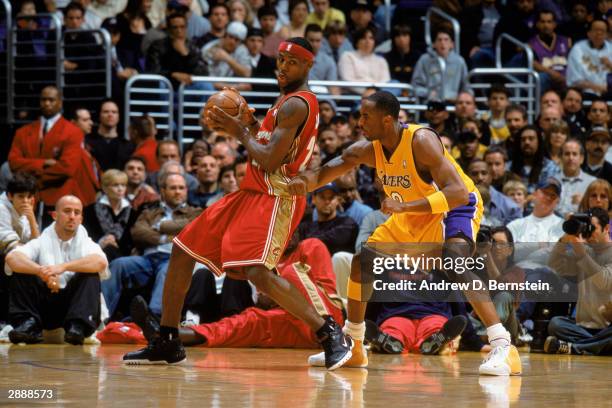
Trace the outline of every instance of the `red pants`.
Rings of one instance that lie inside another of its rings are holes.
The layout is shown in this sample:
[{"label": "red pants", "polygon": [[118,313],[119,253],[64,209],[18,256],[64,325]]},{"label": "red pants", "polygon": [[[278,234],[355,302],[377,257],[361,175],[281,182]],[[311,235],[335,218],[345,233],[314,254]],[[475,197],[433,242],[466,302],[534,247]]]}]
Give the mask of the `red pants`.
[{"label": "red pants", "polygon": [[381,324],[380,329],[385,333],[398,339],[404,347],[404,352],[419,352],[419,348],[422,342],[428,337],[434,333],[441,330],[442,326],[447,322],[448,318],[441,315],[431,315],[421,319],[410,319],[403,317],[392,317],[386,320]]}]

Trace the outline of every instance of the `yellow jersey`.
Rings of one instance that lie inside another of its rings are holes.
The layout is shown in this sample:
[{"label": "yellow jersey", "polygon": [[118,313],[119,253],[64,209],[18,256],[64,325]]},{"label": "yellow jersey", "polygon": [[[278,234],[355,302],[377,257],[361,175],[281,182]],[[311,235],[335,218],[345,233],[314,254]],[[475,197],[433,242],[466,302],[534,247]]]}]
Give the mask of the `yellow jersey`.
[{"label": "yellow jersey", "polygon": [[[368,242],[442,242],[450,236],[461,234],[475,240],[483,212],[482,200],[478,191],[473,182],[463,171],[447,150],[443,148],[445,157],[454,167],[468,190],[469,196],[469,203],[444,214],[423,214],[419,215],[403,213],[394,214],[374,231]],[[401,141],[391,156],[387,158],[379,141],[372,141],[376,160],[376,172],[381,181],[387,196],[401,202],[409,202],[424,198],[436,192],[438,188],[434,182],[428,183],[421,178],[416,169],[412,147],[414,133],[424,126],[416,125],[406,125],[402,133]]]}]

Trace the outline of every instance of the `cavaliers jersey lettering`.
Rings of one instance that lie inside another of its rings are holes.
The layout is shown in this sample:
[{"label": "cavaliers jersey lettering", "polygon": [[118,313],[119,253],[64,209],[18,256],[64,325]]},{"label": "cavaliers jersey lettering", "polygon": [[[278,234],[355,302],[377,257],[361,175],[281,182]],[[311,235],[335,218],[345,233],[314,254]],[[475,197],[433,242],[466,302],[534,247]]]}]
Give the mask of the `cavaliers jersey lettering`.
[{"label": "cavaliers jersey lettering", "polygon": [[[374,148],[376,160],[376,168],[377,174],[383,185],[385,193],[390,197],[402,202],[408,202],[423,198],[431,194],[435,193],[438,189],[435,183],[426,183],[418,174],[415,163],[412,148],[413,137],[415,132],[424,126],[416,125],[405,125],[402,134],[401,140],[391,157],[387,160],[383,151],[383,147],[379,141],[372,142]],[[469,192],[476,190],[474,183],[464,172],[448,152],[444,149],[445,158],[453,164]]]},{"label": "cavaliers jersey lettering", "polygon": [[290,97],[302,98],[308,106],[308,113],[304,124],[300,127],[290,148],[280,167],[271,173],[266,172],[253,158],[247,163],[247,172],[240,186],[241,190],[250,190],[276,196],[291,196],[287,187],[290,180],[306,168],[312,156],[317,139],[319,116],[319,108],[316,96],[311,91],[299,91],[285,95],[273,106],[269,109],[256,136],[257,142],[264,145],[268,144],[277,125],[276,118],[281,107]]}]

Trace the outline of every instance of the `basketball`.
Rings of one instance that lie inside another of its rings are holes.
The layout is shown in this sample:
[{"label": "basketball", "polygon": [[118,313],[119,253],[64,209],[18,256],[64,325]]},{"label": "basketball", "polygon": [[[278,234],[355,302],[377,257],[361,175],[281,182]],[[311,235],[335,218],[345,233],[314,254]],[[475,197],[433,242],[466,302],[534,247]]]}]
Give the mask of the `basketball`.
[{"label": "basketball", "polygon": [[205,106],[206,112],[214,106],[217,106],[229,115],[234,117],[238,115],[241,102],[245,100],[238,93],[228,89],[225,89],[214,94],[210,96]]}]

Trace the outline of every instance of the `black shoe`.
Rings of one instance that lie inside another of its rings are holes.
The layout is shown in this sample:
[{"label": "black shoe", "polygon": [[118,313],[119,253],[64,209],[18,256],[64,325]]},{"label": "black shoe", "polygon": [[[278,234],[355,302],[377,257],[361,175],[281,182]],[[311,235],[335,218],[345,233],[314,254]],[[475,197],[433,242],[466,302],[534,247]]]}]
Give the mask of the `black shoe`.
[{"label": "black shoe", "polygon": [[86,336],[85,335],[84,330],[80,322],[72,321],[65,330],[65,334],[64,338],[65,342],[69,343],[73,345],[82,345]]},{"label": "black shoe", "polygon": [[344,334],[341,327],[337,324],[331,316],[327,316],[324,324],[316,333],[317,337],[323,348],[325,353],[325,365],[328,370],[334,370],[340,367],[344,364],[351,358],[352,354],[351,350],[353,346],[353,341],[349,336]]},{"label": "black shoe", "polygon": [[183,363],[186,359],[186,353],[180,338],[166,339],[159,337],[154,337],[145,348],[134,352],[129,352],[123,356],[123,363],[130,365],[147,365],[164,364],[173,365]]},{"label": "black shoe", "polygon": [[133,320],[142,330],[143,334],[147,341],[151,342],[153,338],[159,336],[160,324],[158,317],[151,313],[146,302],[142,296],[139,295],[134,297],[130,305],[130,313]]},{"label": "black shoe", "polygon": [[460,315],[454,316],[445,323],[440,331],[433,334],[423,341],[423,342],[420,346],[421,353],[427,355],[435,355],[439,353],[443,347],[463,332],[467,324],[467,317]]},{"label": "black shoe", "polygon": [[571,354],[572,352],[571,348],[572,344],[568,342],[561,340],[554,336],[548,336],[544,344],[543,348],[545,353],[552,354]]},{"label": "black shoe", "polygon": [[42,330],[38,324],[35,318],[31,317],[22,322],[8,334],[10,341],[15,344],[22,343],[30,344],[34,344],[42,342],[43,340]]},{"label": "black shoe", "polygon": [[400,354],[403,350],[403,346],[400,340],[381,331],[376,323],[370,320],[365,321],[366,328],[365,335],[365,339],[370,343],[372,350],[380,353],[395,354]]}]

